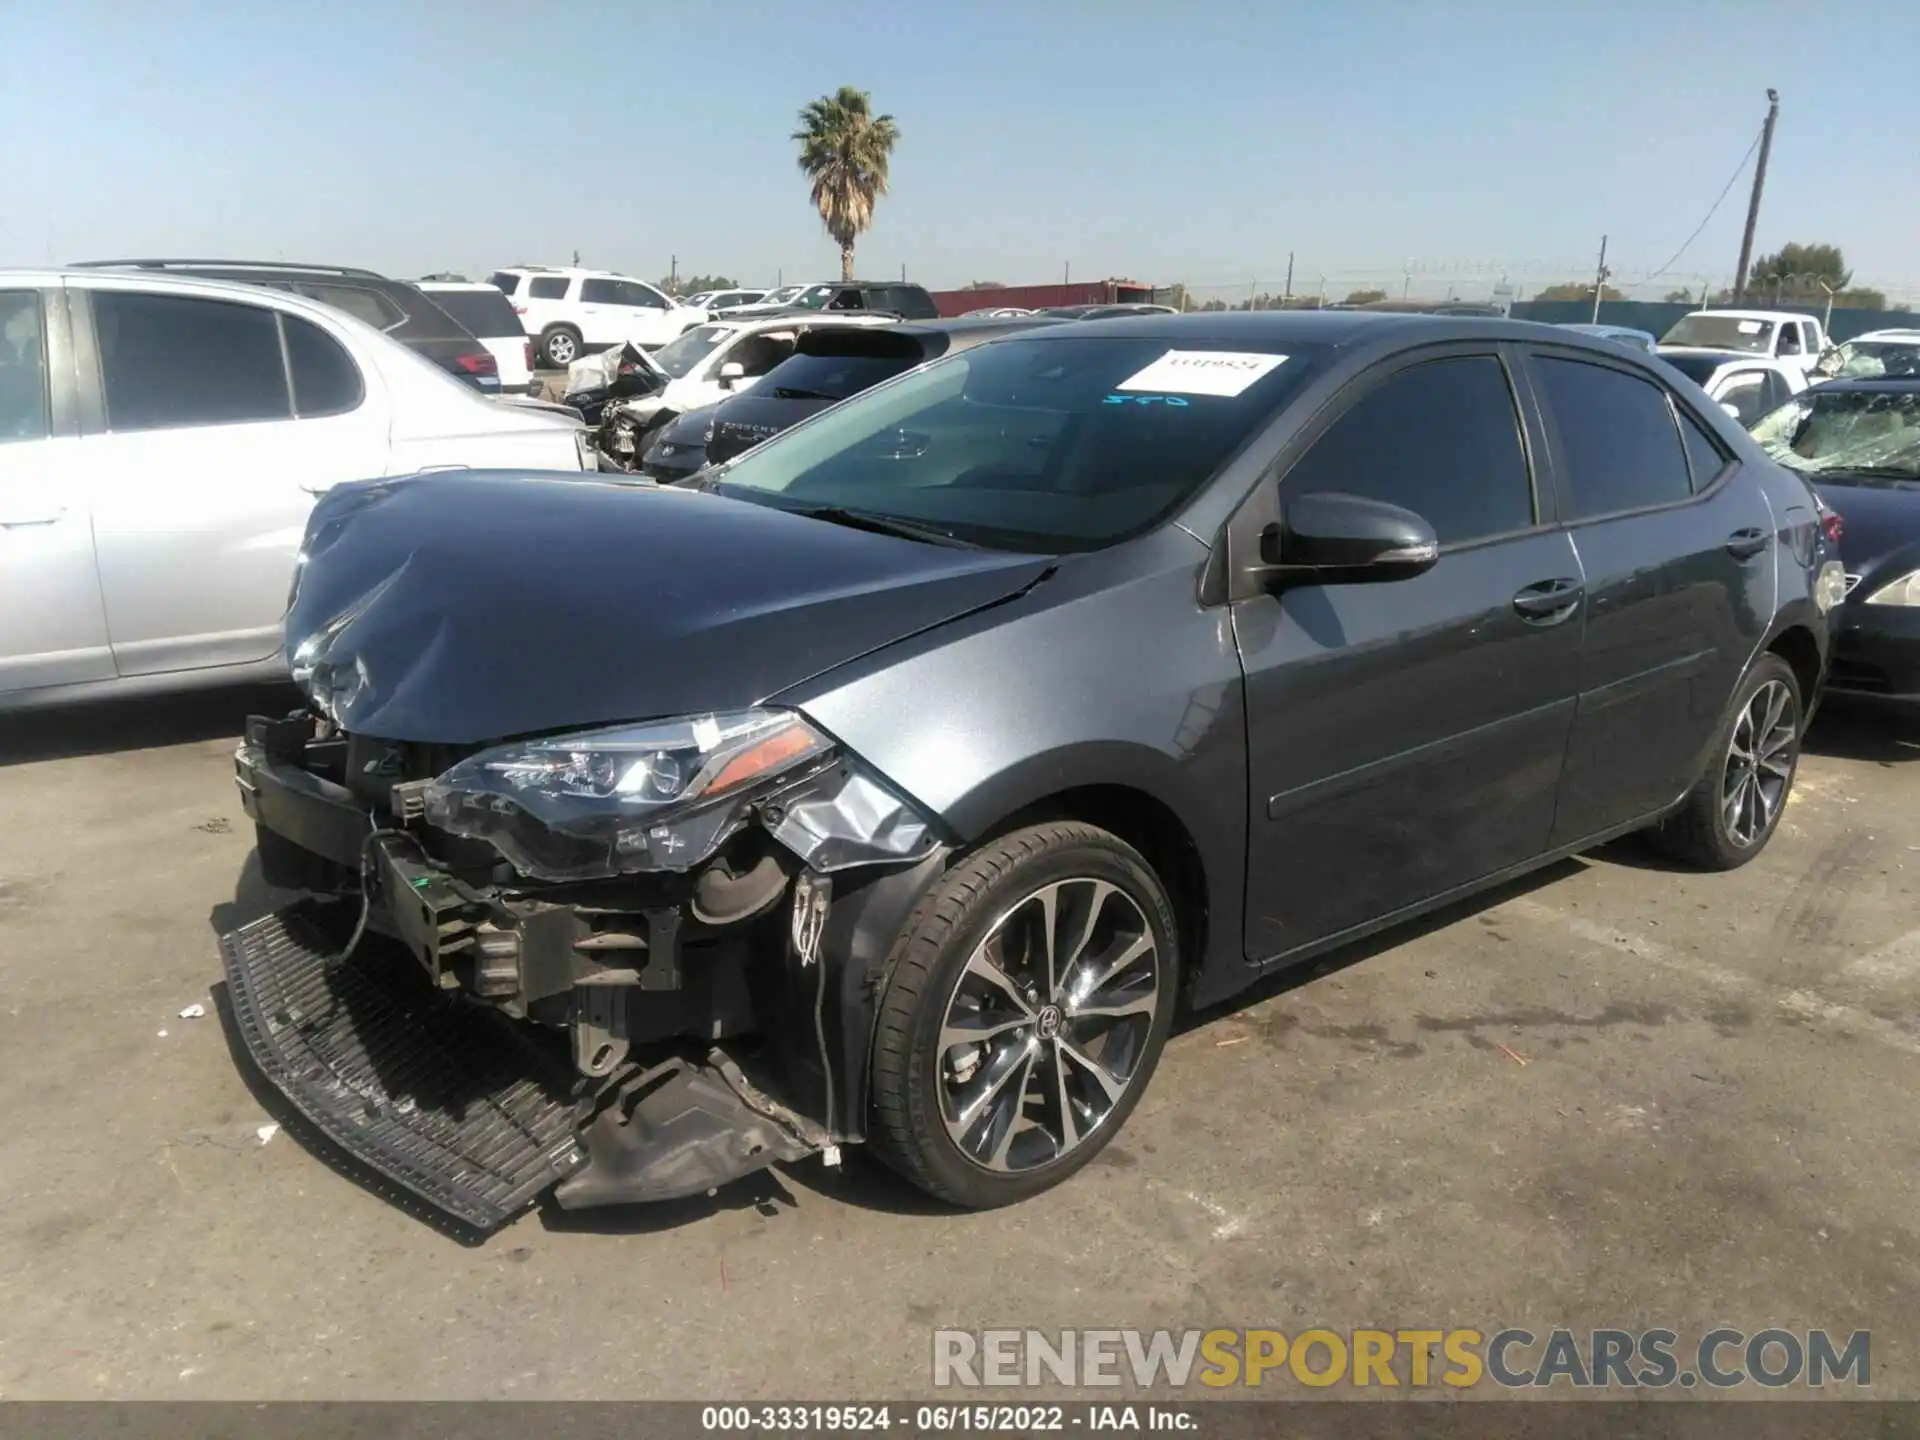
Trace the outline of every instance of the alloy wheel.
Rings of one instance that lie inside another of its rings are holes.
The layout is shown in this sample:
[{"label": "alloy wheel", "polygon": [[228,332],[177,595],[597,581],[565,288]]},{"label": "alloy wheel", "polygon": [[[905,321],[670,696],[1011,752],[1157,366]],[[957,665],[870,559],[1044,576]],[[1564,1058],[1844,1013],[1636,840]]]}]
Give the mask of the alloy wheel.
[{"label": "alloy wheel", "polygon": [[1729,840],[1743,850],[1757,845],[1770,831],[1786,799],[1797,755],[1798,725],[1797,705],[1787,685],[1772,679],[1755,690],[1733,727],[1723,773],[1722,816]]},{"label": "alloy wheel", "polygon": [[1028,1171],[1061,1159],[1085,1142],[1117,1110],[1138,1072],[1163,994],[1160,956],[1152,928],[1137,901],[1110,882],[1087,877],[1049,883],[1007,909],[972,952],[949,998],[938,1038],[936,1060],[942,1118],[952,1143],[974,1164],[997,1173]]},{"label": "alloy wheel", "polygon": [[547,343],[548,358],[558,366],[568,366],[575,357],[575,344],[571,337],[563,333],[559,333],[550,337]]}]

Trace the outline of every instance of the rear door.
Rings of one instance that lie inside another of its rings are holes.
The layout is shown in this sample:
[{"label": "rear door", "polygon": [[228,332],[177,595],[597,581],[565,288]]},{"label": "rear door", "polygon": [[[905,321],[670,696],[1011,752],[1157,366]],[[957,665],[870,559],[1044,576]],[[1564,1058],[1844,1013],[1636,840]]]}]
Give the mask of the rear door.
[{"label": "rear door", "polygon": [[0,289],[0,692],[112,678],[114,670],[95,562],[88,492],[80,455],[70,334],[62,289]]},{"label": "rear door", "polygon": [[1692,415],[1683,399],[1630,361],[1530,346],[1526,368],[1547,423],[1552,476],[1559,506],[1586,576],[1586,626],[1576,713],[1554,835],[1555,846],[1575,843],[1640,820],[1681,797],[1696,778],[1734,686],[1758,646],[1773,612],[1775,522],[1760,486],[1743,483],[1738,464]]},{"label": "rear door", "polygon": [[[1490,344],[1429,349],[1393,360],[1355,381],[1334,403],[1340,409],[1278,480],[1280,506],[1303,493],[1336,492],[1394,503],[1424,516],[1442,543],[1439,562],[1424,575],[1394,582],[1304,586],[1238,600],[1232,617],[1246,676],[1251,792],[1246,932],[1250,959],[1262,960],[1323,940],[1531,859],[1547,846],[1577,682],[1581,640],[1581,571],[1572,543],[1553,523],[1550,495],[1537,495],[1531,460],[1541,442],[1522,414],[1505,357]],[[1256,546],[1242,512],[1231,543]]]},{"label": "rear door", "polygon": [[116,669],[124,676],[265,660],[277,652],[295,555],[315,496],[341,481],[379,476],[387,470],[388,429],[384,398],[341,340],[316,321],[233,299],[102,288],[72,292],[92,316],[80,371],[90,391],[81,446],[90,490],[101,593]]}]

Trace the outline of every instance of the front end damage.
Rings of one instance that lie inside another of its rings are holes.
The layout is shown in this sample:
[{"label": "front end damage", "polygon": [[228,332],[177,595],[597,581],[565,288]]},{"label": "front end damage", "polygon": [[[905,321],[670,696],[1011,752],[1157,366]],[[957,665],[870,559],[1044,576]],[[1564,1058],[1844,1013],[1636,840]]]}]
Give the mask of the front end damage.
[{"label": "front end damage", "polygon": [[[348,734],[314,711],[251,720],[234,762],[245,808],[256,823],[262,880],[311,898],[222,937],[223,960],[240,1038],[267,1078],[320,1130],[389,1181],[481,1231],[501,1226],[548,1190],[568,1209],[703,1194],[771,1163],[820,1154],[830,1165],[861,1132],[875,987],[890,942],[946,851],[929,820],[792,711],[760,710],[485,747],[408,744]],[[327,678],[308,675],[309,690],[325,705]]]}]

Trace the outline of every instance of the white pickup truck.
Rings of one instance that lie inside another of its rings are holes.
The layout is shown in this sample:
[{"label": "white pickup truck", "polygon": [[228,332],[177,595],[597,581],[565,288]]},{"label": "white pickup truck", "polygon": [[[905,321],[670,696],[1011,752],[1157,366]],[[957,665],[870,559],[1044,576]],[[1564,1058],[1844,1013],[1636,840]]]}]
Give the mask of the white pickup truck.
[{"label": "white pickup truck", "polygon": [[1808,375],[1830,345],[1819,319],[1796,312],[1732,309],[1704,309],[1685,315],[1660,338],[1659,354],[1698,352],[1740,352],[1768,358]]}]

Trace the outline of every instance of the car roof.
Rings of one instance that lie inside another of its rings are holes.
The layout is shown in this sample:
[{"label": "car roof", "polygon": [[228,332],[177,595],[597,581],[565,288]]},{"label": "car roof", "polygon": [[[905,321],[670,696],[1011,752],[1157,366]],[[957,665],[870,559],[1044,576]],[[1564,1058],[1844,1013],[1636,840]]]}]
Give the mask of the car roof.
[{"label": "car roof", "polygon": [[893,328],[897,323],[891,313],[873,312],[824,312],[803,310],[761,315],[737,315],[729,311],[722,311],[696,328],[721,328],[744,332],[786,329],[801,325],[811,328]]},{"label": "car roof", "polygon": [[584,278],[608,278],[624,280],[634,280],[651,287],[651,283],[629,274],[608,270],[569,266],[509,265],[495,268],[491,273],[514,273],[532,276],[545,275],[557,275]]},{"label": "car roof", "polygon": [[[1336,346],[1377,343],[1408,336],[1439,344],[1452,340],[1505,340],[1586,349],[1613,360],[1632,354],[1613,342],[1549,324],[1490,316],[1463,316],[1400,312],[1302,310],[1128,315],[1089,321],[1070,321],[1047,327],[1047,339],[1070,336],[1153,339],[1200,348],[1282,347],[1293,342]],[[1016,324],[1010,319],[986,323]]]},{"label": "car roof", "polygon": [[1920,328],[1891,327],[1868,332],[1852,337],[1853,340],[1880,340],[1910,342],[1920,342]]},{"label": "car roof", "polygon": [[1690,311],[1683,318],[1699,315],[1741,319],[1759,319],[1771,321],[1790,319],[1817,320],[1817,317],[1793,311],[1709,307]]},{"label": "car roof", "polygon": [[499,291],[497,287],[486,281],[442,281],[421,280],[409,282],[414,287],[428,292],[439,291]]},{"label": "car roof", "polygon": [[301,295],[245,281],[207,277],[164,271],[70,267],[59,269],[0,269],[0,288],[49,288],[70,284],[96,289],[128,290],[159,294],[237,300],[270,307],[331,324],[346,322],[405,349],[404,342],[327,303]]}]

